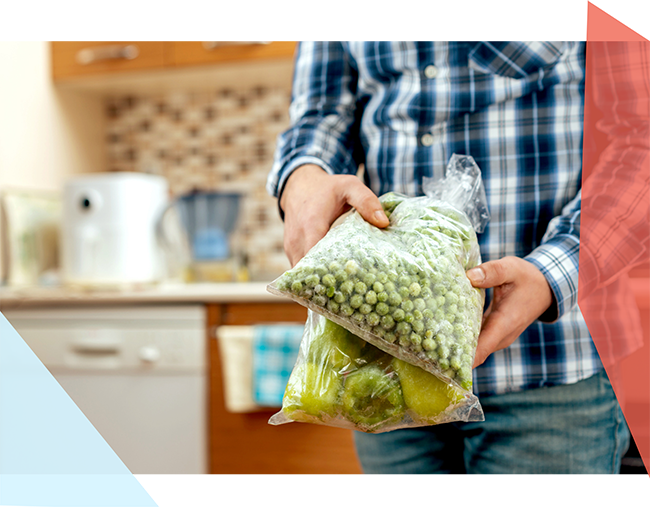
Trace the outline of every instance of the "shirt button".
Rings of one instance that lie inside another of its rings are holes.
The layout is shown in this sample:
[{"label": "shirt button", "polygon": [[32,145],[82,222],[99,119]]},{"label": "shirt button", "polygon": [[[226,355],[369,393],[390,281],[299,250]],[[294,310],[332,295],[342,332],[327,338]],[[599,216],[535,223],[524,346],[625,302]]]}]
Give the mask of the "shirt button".
[{"label": "shirt button", "polygon": [[427,78],[432,79],[436,77],[438,73],[438,68],[433,65],[429,65],[424,69],[424,73]]},{"label": "shirt button", "polygon": [[425,146],[432,146],[434,142],[434,139],[432,135],[430,134],[424,134],[421,138],[421,143]]}]

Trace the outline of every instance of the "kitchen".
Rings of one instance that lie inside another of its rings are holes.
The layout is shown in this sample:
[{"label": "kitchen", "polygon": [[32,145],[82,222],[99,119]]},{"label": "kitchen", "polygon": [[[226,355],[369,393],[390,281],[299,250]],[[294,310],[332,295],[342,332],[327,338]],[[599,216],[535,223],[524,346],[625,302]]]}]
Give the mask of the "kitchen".
[{"label": "kitchen", "polygon": [[[151,49],[128,43],[88,56],[91,45],[60,49],[68,64],[56,68],[56,45],[27,45],[25,50],[45,63],[40,71],[41,90],[14,90],[14,109],[16,118],[26,116],[15,104],[40,108],[31,115],[35,125],[44,120],[55,128],[42,133],[42,140],[30,138],[30,145],[1,151],[0,184],[3,191],[28,188],[40,192],[58,192],[71,178],[91,172],[136,173],[164,176],[173,198],[215,191],[240,194],[237,226],[228,241],[232,256],[215,262],[195,262],[171,273],[171,281],[156,285],[142,283],[126,288],[60,289],[61,278],[46,255],[37,276],[30,270],[3,272],[8,284],[0,294],[0,310],[19,324],[21,311],[37,313],[43,319],[54,312],[61,321],[88,320],[127,334],[145,321],[158,337],[169,330],[165,343],[145,343],[134,352],[133,365],[166,374],[165,348],[188,340],[187,324],[203,343],[204,355],[195,346],[195,362],[182,371],[187,381],[197,381],[193,433],[203,433],[205,438],[192,444],[197,450],[186,470],[131,467],[135,473],[355,473],[359,471],[348,432],[309,425],[268,426],[266,421],[278,408],[258,407],[249,397],[228,389],[241,384],[232,378],[243,369],[230,367],[239,359],[250,369],[251,326],[277,322],[289,332],[291,325],[304,322],[305,310],[267,293],[264,286],[289,267],[282,250],[282,227],[274,200],[267,195],[263,185],[272,160],[275,136],[287,125],[293,47],[291,43],[227,45],[200,43],[152,43]],[[86,374],[88,365],[127,354],[116,350],[114,337],[100,336],[99,345],[75,344],[85,360],[78,369]],[[125,379],[134,374],[129,365],[106,362]],[[223,247],[223,236],[203,238],[212,247]],[[25,326],[36,319],[35,313],[24,313],[22,319]],[[53,142],[57,149],[35,150],[32,145],[47,146]],[[152,448],[169,437],[160,436],[150,444]],[[7,267],[15,257],[10,254],[2,258]],[[51,318],[33,329],[53,326]],[[151,427],[170,414],[166,413],[152,420]],[[26,163],[18,161],[18,151],[29,159]],[[20,132],[20,124],[2,127]],[[8,170],[19,165],[26,168],[24,172]],[[147,56],[140,68],[136,64],[140,56]],[[642,281],[648,270],[637,270]],[[84,64],[71,64],[76,61],[99,60]],[[58,366],[53,352],[52,372]],[[175,321],[173,330],[163,319]],[[118,54],[118,61],[103,59]],[[82,331],[99,327],[90,323]],[[237,359],[226,362],[226,353]],[[48,136],[55,130],[56,143]],[[129,319],[124,309],[135,312]],[[162,464],[160,456],[151,461]],[[167,399],[167,409],[175,409]]]},{"label": "kitchen", "polygon": [[[8,114],[0,129],[6,142],[0,151],[0,190],[3,204],[0,309],[133,473],[355,473],[359,471],[349,431],[298,424],[270,427],[267,419],[278,410],[279,389],[267,394],[273,401],[254,399],[254,364],[256,328],[282,329],[293,342],[292,363],[307,312],[300,306],[267,293],[266,285],[289,267],[282,245],[282,226],[275,201],[265,191],[265,180],[273,159],[275,137],[287,125],[294,42],[204,42],[3,42],[0,51],[17,79],[2,83],[3,105]],[[120,218],[111,207],[117,202],[127,210]],[[128,193],[136,178],[142,184],[135,195]],[[142,239],[154,236],[156,247]],[[97,252],[110,251],[103,260]],[[100,222],[102,207],[108,212]]]}]

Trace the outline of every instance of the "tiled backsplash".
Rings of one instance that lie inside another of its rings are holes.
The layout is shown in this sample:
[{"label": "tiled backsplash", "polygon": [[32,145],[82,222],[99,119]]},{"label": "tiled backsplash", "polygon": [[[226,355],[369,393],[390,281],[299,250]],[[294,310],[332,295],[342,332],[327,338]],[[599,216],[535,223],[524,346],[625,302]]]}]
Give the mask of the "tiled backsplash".
[{"label": "tiled backsplash", "polygon": [[287,127],[290,89],[258,86],[244,89],[217,89],[212,92],[191,92],[142,97],[118,97],[108,100],[106,106],[109,171],[139,171],[166,176],[174,195],[181,195],[195,189],[202,190],[237,191],[243,195],[237,230],[253,279],[268,279],[280,274],[289,267],[283,248],[283,226],[278,214],[276,200],[268,195],[265,189],[266,179],[272,164],[277,135]]}]

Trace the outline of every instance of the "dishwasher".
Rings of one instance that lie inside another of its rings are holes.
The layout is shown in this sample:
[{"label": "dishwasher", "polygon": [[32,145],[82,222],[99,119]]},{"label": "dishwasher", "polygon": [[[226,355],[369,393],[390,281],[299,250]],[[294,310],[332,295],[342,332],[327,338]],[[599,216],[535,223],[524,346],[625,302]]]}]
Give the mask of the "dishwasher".
[{"label": "dishwasher", "polygon": [[207,397],[205,309],[202,305],[148,306],[132,306],[126,307],[93,307],[4,310],[3,314],[127,467],[133,474],[207,474]]}]

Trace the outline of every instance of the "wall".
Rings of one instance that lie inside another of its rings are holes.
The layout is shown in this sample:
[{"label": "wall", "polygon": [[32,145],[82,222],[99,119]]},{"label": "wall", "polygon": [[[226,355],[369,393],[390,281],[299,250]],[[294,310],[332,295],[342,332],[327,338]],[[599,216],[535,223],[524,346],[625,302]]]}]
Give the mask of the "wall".
[{"label": "wall", "polygon": [[108,168],[112,171],[141,171],[165,176],[169,182],[172,193],[177,196],[196,191],[238,192],[243,196],[237,229],[252,277],[257,280],[271,280],[290,267],[283,249],[283,225],[278,214],[276,200],[268,195],[265,189],[266,179],[273,162],[276,138],[289,125],[290,79],[283,85],[273,84],[255,85],[243,82],[236,86],[218,86],[208,91],[171,92],[154,95],[118,96],[108,99],[105,104]]},{"label": "wall", "polygon": [[103,144],[103,110],[101,101],[92,96],[55,90],[50,80],[50,61],[49,44],[45,42],[0,42],[1,77],[0,82],[0,188],[22,188],[44,190],[58,190],[65,178],[74,173],[103,170],[105,166],[105,148]]}]

